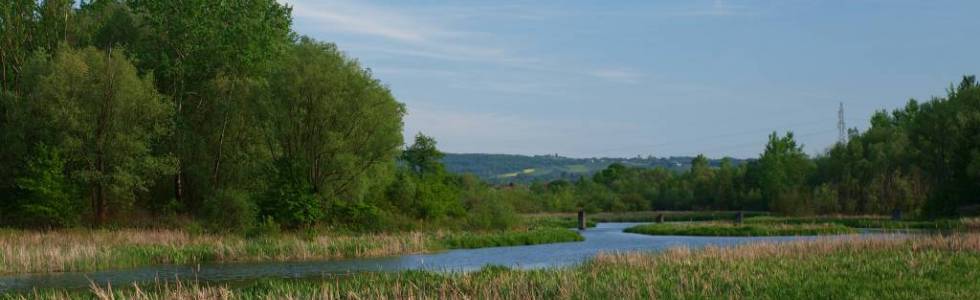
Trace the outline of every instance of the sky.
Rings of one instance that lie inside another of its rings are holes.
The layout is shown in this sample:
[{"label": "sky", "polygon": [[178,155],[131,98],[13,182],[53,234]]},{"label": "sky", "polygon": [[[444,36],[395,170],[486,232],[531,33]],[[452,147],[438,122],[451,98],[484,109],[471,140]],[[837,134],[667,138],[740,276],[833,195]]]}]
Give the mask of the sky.
[{"label": "sky", "polygon": [[838,140],[838,104],[843,103],[847,127],[864,129],[875,110],[900,108],[911,98],[925,100],[941,95],[964,75],[980,72],[980,39],[976,38],[980,1],[906,1],[902,0],[780,1],[689,0],[675,1],[449,1],[279,0],[293,7],[294,28],[297,33],[335,44],[389,86],[397,100],[406,104],[405,136],[408,143],[417,132],[435,137],[442,151],[460,153],[553,154],[572,157],[609,157],[705,155],[712,157],[758,158],[770,132],[793,131],[807,153],[820,154]]}]

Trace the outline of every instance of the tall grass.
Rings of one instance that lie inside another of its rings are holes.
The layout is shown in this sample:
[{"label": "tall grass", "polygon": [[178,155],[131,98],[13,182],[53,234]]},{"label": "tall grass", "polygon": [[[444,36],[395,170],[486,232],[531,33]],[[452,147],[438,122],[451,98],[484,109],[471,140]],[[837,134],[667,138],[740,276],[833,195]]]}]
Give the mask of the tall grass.
[{"label": "tall grass", "polygon": [[[598,222],[656,222],[661,215],[662,215],[665,222],[700,221],[734,220],[736,216],[737,212],[733,211],[640,211],[636,212],[605,212],[593,214],[588,217]],[[759,216],[768,216],[769,214],[765,212],[758,212],[748,211],[743,213],[743,217],[747,218]]]},{"label": "tall grass", "polygon": [[39,291],[33,294],[0,296],[0,299],[94,297],[100,299],[164,299],[173,298],[198,299],[453,299],[788,299],[975,299],[980,287],[980,233],[945,236],[900,236],[882,239],[824,239],[781,244],[753,244],[727,248],[706,248],[699,250],[679,248],[655,254],[634,252],[601,254],[588,263],[572,268],[521,271],[497,267],[487,267],[480,271],[468,273],[441,273],[412,271],[393,273],[368,273],[345,277],[294,280],[266,279],[240,285],[189,283],[185,285],[154,285],[144,288],[95,286],[89,291]]},{"label": "tall grass", "polygon": [[836,224],[762,224],[742,225],[725,222],[701,222],[699,223],[667,223],[638,225],[625,229],[624,232],[654,235],[675,235],[698,236],[786,236],[832,234],[839,234],[856,233],[856,229]]},{"label": "tall grass", "polygon": [[901,220],[895,221],[882,216],[826,216],[804,217],[777,217],[759,216],[745,219],[745,223],[752,224],[837,224],[849,227],[856,228],[895,229],[951,230],[969,230],[971,222],[976,222],[976,220],[966,219],[911,220]]},{"label": "tall grass", "polygon": [[455,232],[409,232],[378,234],[307,234],[295,233],[249,238],[232,234],[193,234],[179,230],[150,230],[132,229],[110,230],[63,230],[43,232],[0,229],[0,274],[78,271],[91,271],[163,264],[188,264],[214,262],[271,261],[298,261],[387,256],[434,251],[450,248],[471,248],[522,245],[575,241],[583,239],[577,232],[562,228],[543,227],[529,230],[477,233]]},{"label": "tall grass", "polygon": [[11,230],[0,230],[0,273],[89,271],[157,264],[184,264],[208,262],[312,260],[358,257],[383,256],[426,251],[432,247],[431,235],[415,232],[391,234],[327,235],[306,236],[297,234],[286,234],[268,237],[246,238],[236,235],[192,234],[177,230],[152,230],[124,229],[120,230],[66,230],[43,232]]},{"label": "tall grass", "polygon": [[447,248],[478,248],[508,246],[527,245],[566,242],[583,241],[584,239],[578,232],[564,228],[542,228],[527,231],[509,232],[474,233],[464,232],[446,235],[438,240]]}]

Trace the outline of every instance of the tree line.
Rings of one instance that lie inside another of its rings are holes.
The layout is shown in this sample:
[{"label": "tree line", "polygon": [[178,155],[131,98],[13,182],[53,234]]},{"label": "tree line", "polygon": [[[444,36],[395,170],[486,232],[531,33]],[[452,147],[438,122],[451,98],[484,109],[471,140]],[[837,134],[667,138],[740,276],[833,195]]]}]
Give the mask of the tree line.
[{"label": "tree line", "polygon": [[[85,1],[77,4],[67,0],[13,0],[0,3],[2,93],[0,97],[0,132],[4,144],[0,153],[0,224],[36,227],[157,223],[186,216],[207,221],[216,228],[247,228],[259,220],[285,227],[299,227],[324,222],[331,224],[371,224],[383,215],[411,211],[406,221],[466,215],[464,208],[437,202],[456,195],[445,188],[448,175],[431,167],[432,159],[413,149],[433,147],[435,142],[404,150],[406,164],[395,163],[402,153],[402,119],[406,109],[371,72],[333,45],[297,35],[291,28],[291,9],[273,0],[220,1],[118,0]],[[422,144],[432,139],[420,135]]]},{"label": "tree line", "polygon": [[936,97],[924,102],[909,100],[905,107],[890,112],[885,110],[875,112],[866,131],[849,129],[847,142],[835,144],[817,157],[809,157],[790,131],[782,135],[772,132],[763,153],[758,158],[737,166],[725,160],[719,167],[710,167],[705,156],[696,156],[689,171],[677,172],[662,168],[635,168],[614,164],[592,176],[575,181],[540,182],[515,192],[527,204],[518,208],[522,211],[568,211],[579,207],[602,211],[656,210],[762,210],[794,215],[833,214],[889,214],[897,210],[912,216],[937,217],[980,213],[980,144],[980,85],[973,76],[965,76],[958,85],[950,86],[946,97]]}]

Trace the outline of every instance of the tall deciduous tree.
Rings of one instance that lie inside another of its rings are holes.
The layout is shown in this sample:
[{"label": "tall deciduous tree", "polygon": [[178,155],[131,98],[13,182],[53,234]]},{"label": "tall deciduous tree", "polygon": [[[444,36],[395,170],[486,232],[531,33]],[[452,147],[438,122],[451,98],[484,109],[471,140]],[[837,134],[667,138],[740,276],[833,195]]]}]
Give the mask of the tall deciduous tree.
[{"label": "tall deciduous tree", "polygon": [[404,106],[395,100],[388,89],[355,61],[346,57],[332,44],[321,43],[304,38],[288,52],[276,74],[272,75],[273,98],[275,102],[271,105],[274,114],[273,131],[279,146],[275,154],[277,159],[289,161],[290,165],[300,167],[302,172],[293,175],[303,179],[314,193],[326,199],[336,198],[356,200],[362,196],[364,185],[370,182],[370,178],[393,161],[402,143],[402,117],[405,112]]},{"label": "tall deciduous tree", "polygon": [[[228,100],[219,93],[207,94],[211,84],[223,77],[245,82],[263,76],[285,52],[291,38],[291,26],[290,8],[274,0],[250,0],[242,1],[220,0],[195,0],[181,1],[159,0],[127,0],[128,5],[133,8],[146,35],[131,43],[139,60],[141,69],[152,70],[157,76],[157,85],[161,92],[171,96],[176,107],[175,122],[178,127],[169,143],[169,147],[178,157],[178,171],[174,179],[174,197],[191,209],[217,177],[220,183],[220,175],[215,176],[213,155],[224,152],[213,150],[204,155],[200,148],[188,144],[207,143],[204,149],[226,148],[228,127],[224,127],[224,138],[220,132],[223,126],[193,122],[197,120],[228,119],[221,110],[214,108],[243,104],[233,110],[243,110],[253,106],[246,102],[213,103]],[[184,197],[185,181],[191,181],[190,185],[200,187],[197,196]],[[221,166],[245,162],[225,160],[219,163],[217,173],[221,172]],[[188,173],[192,178],[184,178]]]},{"label": "tall deciduous tree", "polygon": [[812,170],[812,163],[804,152],[801,145],[797,144],[791,131],[781,138],[774,131],[770,136],[764,152],[759,159],[760,184],[763,196],[769,203],[770,209],[786,213],[805,213],[807,209],[806,196],[810,192],[806,187],[807,180]]},{"label": "tall deciduous tree", "polygon": [[172,105],[156,91],[151,78],[138,76],[135,66],[119,51],[102,51],[91,48],[79,49],[62,48],[48,61],[39,56],[33,63],[38,70],[34,85],[22,104],[30,118],[21,121],[34,123],[20,127],[38,132],[35,136],[66,154],[68,172],[75,179],[84,183],[91,197],[91,204],[97,224],[105,222],[113,205],[127,205],[132,203],[136,192],[146,189],[155,177],[172,172],[172,160],[169,156],[155,153],[151,147],[172,130],[171,116],[173,112]]}]

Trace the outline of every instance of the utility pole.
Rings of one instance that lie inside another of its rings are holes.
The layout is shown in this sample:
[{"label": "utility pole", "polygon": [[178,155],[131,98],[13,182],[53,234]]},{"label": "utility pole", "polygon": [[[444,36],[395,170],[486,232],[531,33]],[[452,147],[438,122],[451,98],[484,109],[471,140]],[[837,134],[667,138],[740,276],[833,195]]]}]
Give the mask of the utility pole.
[{"label": "utility pole", "polygon": [[838,118],[838,122],[837,126],[839,131],[839,139],[838,143],[842,145],[846,145],[847,141],[847,137],[846,126],[844,116],[844,107],[841,101],[839,105]]}]

